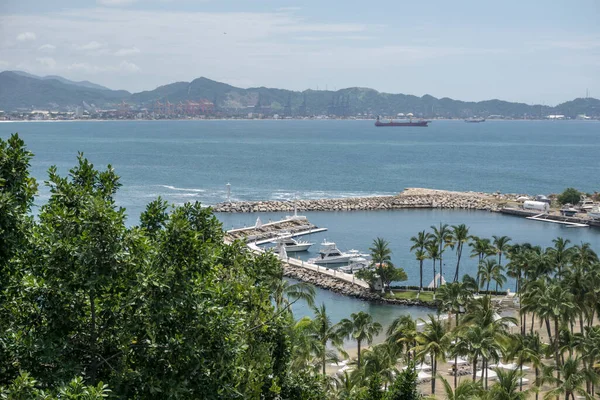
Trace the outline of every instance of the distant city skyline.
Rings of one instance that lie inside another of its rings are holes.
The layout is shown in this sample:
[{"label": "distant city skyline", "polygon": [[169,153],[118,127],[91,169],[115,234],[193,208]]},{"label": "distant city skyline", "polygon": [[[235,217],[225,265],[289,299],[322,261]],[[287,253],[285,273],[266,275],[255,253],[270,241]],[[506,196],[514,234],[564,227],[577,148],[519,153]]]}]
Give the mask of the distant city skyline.
[{"label": "distant city skyline", "polygon": [[250,2],[245,0],[102,0],[83,2],[71,0],[6,0],[0,4],[0,70],[21,70],[38,75],[59,75],[72,80],[87,80],[112,88],[136,92],[179,81],[190,81],[201,76],[244,88],[262,86],[302,91],[306,89],[339,89],[356,86],[373,88],[381,92],[444,97],[467,101],[497,99],[535,104],[555,105],[578,97],[600,97],[600,2],[593,0],[543,2],[538,0],[495,3],[470,0],[455,2],[435,0],[426,3],[386,0],[367,3],[350,0],[316,1],[263,0]]}]

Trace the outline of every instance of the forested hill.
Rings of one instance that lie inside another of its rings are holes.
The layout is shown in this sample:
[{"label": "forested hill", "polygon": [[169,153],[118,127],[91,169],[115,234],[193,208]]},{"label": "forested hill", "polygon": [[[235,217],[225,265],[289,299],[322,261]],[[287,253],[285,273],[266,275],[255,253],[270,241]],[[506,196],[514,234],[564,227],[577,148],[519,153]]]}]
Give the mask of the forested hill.
[{"label": "forested hill", "polygon": [[104,88],[90,82],[73,82],[57,76],[41,78],[17,72],[5,71],[0,74],[0,109],[7,111],[23,108],[64,109],[80,105],[84,102],[105,108],[114,108],[123,101],[135,107],[144,107],[151,111],[157,102],[176,104],[204,100],[214,103],[219,112],[230,115],[243,115],[252,112],[270,115],[277,114],[289,116],[333,115],[337,116],[376,115],[394,115],[398,113],[412,113],[417,116],[461,118],[473,116],[488,117],[494,115],[519,118],[528,117],[537,118],[552,114],[562,114],[572,118],[582,113],[594,117],[600,117],[600,100],[592,98],[580,98],[553,107],[510,102],[495,99],[477,102],[466,102],[445,97],[440,99],[429,95],[420,96],[383,93],[372,89],[355,87],[335,91],[317,90],[294,91],[262,87],[243,89],[202,77],[189,82],[177,82],[161,86],[153,90],[132,94],[122,90],[117,91]]}]

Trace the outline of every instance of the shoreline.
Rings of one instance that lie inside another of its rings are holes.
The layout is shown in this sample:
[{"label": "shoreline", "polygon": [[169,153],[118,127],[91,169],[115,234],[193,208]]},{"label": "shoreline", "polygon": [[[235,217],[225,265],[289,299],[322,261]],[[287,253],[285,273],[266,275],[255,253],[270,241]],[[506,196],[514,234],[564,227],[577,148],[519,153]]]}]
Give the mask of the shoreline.
[{"label": "shoreline", "polygon": [[414,299],[393,299],[382,297],[377,293],[355,284],[338,279],[332,276],[321,274],[305,268],[293,266],[285,262],[284,267],[284,276],[288,278],[295,279],[348,297],[353,297],[365,301],[382,304],[389,304],[405,306],[419,306],[438,310],[438,306],[436,301],[431,302]]}]

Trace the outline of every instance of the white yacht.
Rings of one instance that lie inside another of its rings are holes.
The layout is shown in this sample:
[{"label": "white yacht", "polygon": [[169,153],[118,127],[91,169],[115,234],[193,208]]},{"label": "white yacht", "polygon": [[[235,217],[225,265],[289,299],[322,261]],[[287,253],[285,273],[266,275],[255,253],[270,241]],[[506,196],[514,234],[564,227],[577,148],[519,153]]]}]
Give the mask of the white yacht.
[{"label": "white yacht", "polygon": [[319,251],[320,256],[309,261],[315,264],[325,265],[326,264],[340,264],[347,263],[353,258],[359,257],[363,255],[356,250],[352,250],[346,253],[339,250],[334,242],[329,242],[325,239],[321,244],[321,248]]},{"label": "white yacht", "polygon": [[596,205],[586,213],[590,216],[589,217],[595,220],[600,220],[600,205]]},{"label": "white yacht", "polygon": [[339,270],[343,272],[353,274],[361,270],[366,269],[370,267],[370,262],[367,258],[363,257],[352,257],[350,261],[349,265],[340,267]]},{"label": "white yacht", "polygon": [[580,209],[581,209],[587,212],[591,211],[595,206],[595,204],[593,200],[584,198],[584,199],[581,200],[580,205]]},{"label": "white yacht", "polygon": [[286,252],[300,252],[307,251],[314,243],[310,242],[297,240],[292,237],[288,235],[280,237],[273,241],[277,246],[278,248],[282,246],[286,249]]}]

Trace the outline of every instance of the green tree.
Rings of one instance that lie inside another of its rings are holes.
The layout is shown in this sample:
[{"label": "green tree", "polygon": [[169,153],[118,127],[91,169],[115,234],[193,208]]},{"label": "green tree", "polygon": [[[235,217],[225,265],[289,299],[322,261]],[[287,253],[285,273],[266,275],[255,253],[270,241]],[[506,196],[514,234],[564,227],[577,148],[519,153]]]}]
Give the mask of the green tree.
[{"label": "green tree", "polygon": [[417,388],[417,381],[418,375],[415,369],[414,363],[410,363],[407,368],[399,373],[394,382],[388,389],[388,391],[385,397],[386,400],[417,400],[422,398],[422,397]]},{"label": "green tree", "polygon": [[391,255],[392,253],[389,247],[389,242],[382,238],[379,237],[374,240],[371,248],[369,248],[371,255],[372,263],[375,267],[378,274],[382,281],[382,285],[381,289],[383,295],[384,292],[383,277],[385,273],[384,269],[387,264],[391,262]]},{"label": "green tree", "polygon": [[418,335],[417,340],[418,345],[416,349],[418,358],[423,358],[427,355],[429,355],[431,359],[432,370],[431,393],[435,396],[435,386],[437,370],[437,365],[438,361],[445,361],[445,356],[449,343],[448,337],[443,323],[433,315],[430,314],[427,320],[422,321],[426,323],[423,329]]},{"label": "green tree", "polygon": [[469,228],[463,224],[458,225],[453,225],[451,231],[452,241],[455,245],[456,249],[457,261],[455,273],[453,282],[457,282],[459,279],[459,270],[464,244],[468,242],[470,238],[469,233]]},{"label": "green tree", "polygon": [[492,385],[489,391],[488,396],[489,399],[500,400],[524,400],[528,398],[529,390],[522,391],[522,383],[523,375],[521,371],[517,370],[505,370],[497,368],[494,370],[497,374],[497,382]]},{"label": "green tree", "polygon": [[448,400],[475,400],[483,398],[485,392],[479,381],[463,381],[457,386],[455,386],[454,391],[452,387],[444,377],[440,376],[443,385],[445,397]]},{"label": "green tree", "polygon": [[352,313],[349,319],[344,319],[340,321],[338,331],[341,336],[353,339],[357,344],[358,369],[361,369],[361,344],[365,342],[370,345],[372,343],[374,336],[378,335],[382,328],[381,324],[374,322],[371,315],[360,310],[358,313]]},{"label": "green tree", "polygon": [[439,227],[431,226],[433,230],[433,241],[437,244],[438,248],[439,269],[441,278],[443,279],[443,253],[445,248],[448,247],[454,248],[454,244],[452,241],[453,237],[450,229],[448,225],[440,222]]},{"label": "green tree", "polygon": [[439,246],[433,241],[432,241],[427,244],[426,248],[427,254],[427,258],[431,259],[432,261],[433,273],[433,285],[434,293],[435,293],[437,286],[436,269],[436,260],[439,259],[440,255],[439,250]]},{"label": "green tree", "polygon": [[580,202],[581,198],[581,192],[573,188],[566,188],[562,193],[558,195],[558,200],[560,204],[566,204],[568,203],[573,204],[577,204]]},{"label": "green tree", "polygon": [[420,231],[417,235],[410,238],[411,242],[413,243],[410,249],[411,251],[415,251],[415,256],[419,264],[420,277],[419,292],[420,293],[423,287],[423,264],[424,260],[428,258],[427,255],[426,248],[428,244],[432,238],[431,234],[424,231]]}]

